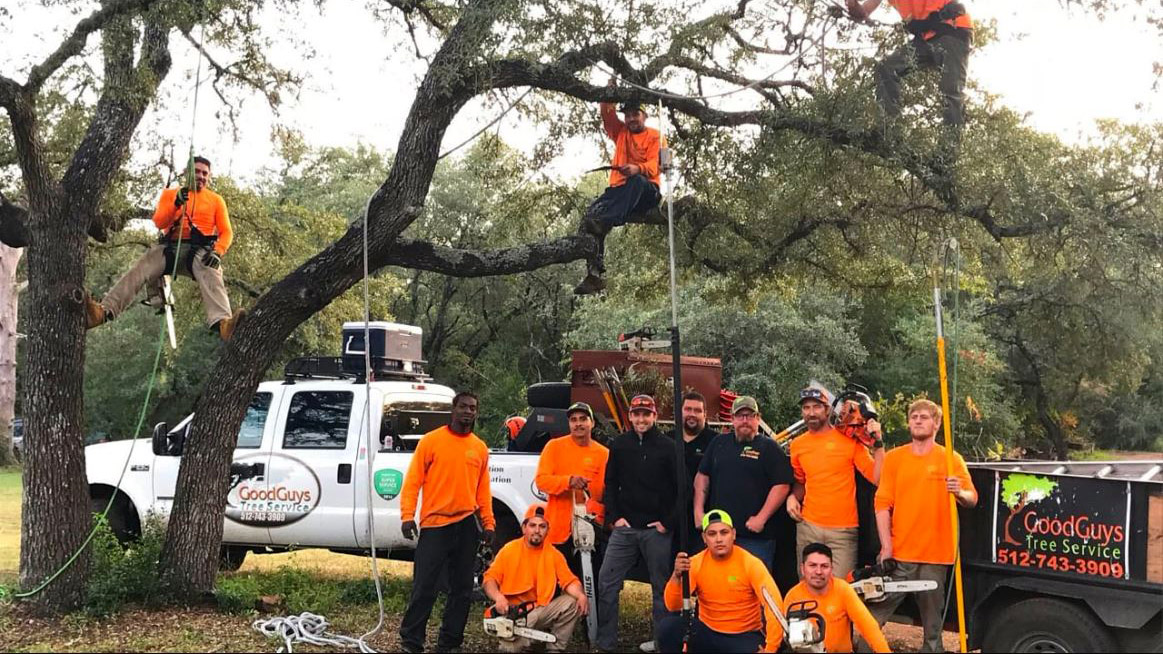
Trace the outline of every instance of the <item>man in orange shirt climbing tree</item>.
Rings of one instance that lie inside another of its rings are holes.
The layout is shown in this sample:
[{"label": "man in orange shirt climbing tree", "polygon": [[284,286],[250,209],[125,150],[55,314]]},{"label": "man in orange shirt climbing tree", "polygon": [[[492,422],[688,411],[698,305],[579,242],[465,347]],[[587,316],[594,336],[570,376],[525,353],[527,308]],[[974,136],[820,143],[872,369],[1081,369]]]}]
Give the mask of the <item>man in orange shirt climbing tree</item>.
[{"label": "man in orange shirt climbing tree", "polygon": [[[226,205],[222,197],[210,189],[211,171],[209,160],[203,157],[194,157],[194,190],[186,187],[166,189],[162,193],[153,217],[154,225],[164,233],[161,243],[150,248],[114,286],[99,303],[90,297],[86,299],[86,328],[91,329],[115,318],[126,309],[143,286],[151,284],[148,296],[161,300],[160,286],[163,275],[173,272],[176,260],[177,273],[192,277],[199,286],[209,326],[224,340],[229,340],[244,311],[232,314],[221,267],[222,259],[233,241],[233,232]],[[177,251],[180,239],[181,252]]]},{"label": "man in orange shirt climbing tree", "polygon": [[817,607],[813,610],[825,619],[824,642],[824,652],[854,652],[852,634],[854,626],[876,653],[890,652],[887,641],[875,619],[852,587],[844,579],[833,577],[832,550],[822,543],[811,543],[804,548],[800,582],[787,593],[782,604],[786,615],[792,605],[801,602],[817,602]]},{"label": "man in orange shirt climbing tree", "polygon": [[[553,547],[544,546],[554,523],[546,520],[549,514],[544,504],[534,503],[527,510],[522,525],[522,538],[508,543],[502,547],[483,577],[482,588],[487,597],[493,601],[495,614],[503,617],[511,607],[533,601],[534,607],[525,618],[527,628],[552,633],[558,642],[546,644],[545,649],[551,652],[564,651],[570,639],[579,618],[590,611],[588,600],[578,579],[569,568],[563,555]],[[526,651],[532,644],[528,639],[519,637],[500,641],[500,651],[505,652]],[[563,594],[555,596],[559,587]]]},{"label": "man in orange shirt climbing tree", "polygon": [[[953,494],[959,506],[974,507],[978,497],[963,458],[955,452],[953,476],[947,476],[945,448],[935,443],[935,436],[941,425],[942,409],[931,401],[922,398],[909,406],[908,421],[911,443],[895,448],[886,455],[880,484],[875,497],[876,519],[881,545],[880,560],[895,559],[898,563],[893,580],[932,580],[938,583],[937,589],[914,593],[924,631],[924,640],[921,651],[943,652],[941,636],[944,621],[945,583],[956,553],[948,495]],[[882,625],[904,598],[904,594],[889,593],[884,601],[871,605],[872,613]]]},{"label": "man in orange shirt climbing tree", "polygon": [[[443,571],[447,569],[448,593],[437,644],[438,651],[448,651],[461,646],[471,600],[474,563],[478,546],[482,540],[491,544],[495,534],[495,521],[492,508],[487,445],[472,432],[478,413],[478,399],[472,392],[463,391],[454,396],[450,425],[425,434],[413,454],[400,496],[401,530],[405,538],[411,539],[417,536],[416,509],[421,490],[424,498],[420,510],[419,538],[415,550],[411,596],[400,627],[402,649],[407,652],[423,652],[427,622],[437,597],[438,583]],[[478,512],[484,532],[477,525]]]},{"label": "man in orange shirt climbing tree", "polygon": [[[962,2],[944,0],[889,0],[890,4],[897,10],[913,40],[884,59],[876,67],[877,99],[890,123],[901,114],[901,78],[918,68],[936,68],[940,70],[939,88],[944,106],[944,122],[949,131],[950,144],[955,145],[965,121],[964,110],[964,92],[972,35],[972,22]],[[849,16],[856,21],[863,21],[882,4],[882,0],[846,0]]]},{"label": "man in orange shirt climbing tree", "polygon": [[[612,228],[625,224],[630,216],[644,213],[658,206],[661,198],[659,161],[660,135],[658,130],[646,126],[646,112],[641,104],[628,102],[621,105],[622,121],[618,118],[613,103],[601,103],[600,109],[603,126],[606,133],[615,144],[615,153],[610,167],[609,186],[587,209],[579,227],[579,233],[591,234],[597,241],[597,252],[587,263],[587,276],[573,291],[580,295],[596,293],[605,288],[604,271],[604,244],[606,236]],[[611,79],[609,85],[614,86],[615,80]]]}]

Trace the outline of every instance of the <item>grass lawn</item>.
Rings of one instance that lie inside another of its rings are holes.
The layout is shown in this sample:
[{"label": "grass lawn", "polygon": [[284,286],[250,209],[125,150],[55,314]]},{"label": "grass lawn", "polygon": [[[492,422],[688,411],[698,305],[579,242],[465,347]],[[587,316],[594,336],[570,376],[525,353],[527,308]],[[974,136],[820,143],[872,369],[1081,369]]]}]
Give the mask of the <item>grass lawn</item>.
[{"label": "grass lawn", "polygon": [[12,583],[16,580],[19,561],[21,499],[21,476],[18,468],[0,468],[0,583]]}]

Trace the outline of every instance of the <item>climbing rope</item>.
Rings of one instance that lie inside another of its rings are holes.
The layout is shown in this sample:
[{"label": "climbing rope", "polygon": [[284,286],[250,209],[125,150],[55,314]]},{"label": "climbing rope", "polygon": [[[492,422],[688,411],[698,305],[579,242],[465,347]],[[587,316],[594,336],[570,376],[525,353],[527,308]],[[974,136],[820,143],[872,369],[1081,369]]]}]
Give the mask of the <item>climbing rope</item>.
[{"label": "climbing rope", "polygon": [[375,653],[362,639],[358,639],[328,632],[330,624],[323,616],[308,612],[304,612],[296,616],[289,616],[255,620],[251,627],[269,638],[281,638],[284,644],[277,651],[281,653],[292,654],[294,645],[301,644],[357,650],[364,653]]},{"label": "climbing rope", "polygon": [[[37,595],[50,585],[72,566],[93,540],[101,523],[105,521],[120,491],[120,487],[127,472],[146,417],[161,365],[161,358],[167,334],[167,328],[164,318],[159,330],[158,344],[145,395],[128,452],[113,493],[83,542],[58,569],[33,589],[11,595],[16,599],[25,599]],[[187,163],[186,178],[187,188],[194,188],[194,137],[196,133],[197,110],[202,62],[200,56],[196,69],[196,81],[193,97],[193,111],[191,124],[190,151]],[[179,218],[177,249],[179,255],[182,241],[181,218]],[[171,277],[176,279],[180,257],[176,255]],[[204,22],[200,25],[199,50],[204,37]],[[192,218],[192,209],[183,206],[183,212]],[[191,206],[196,200],[192,198],[186,202]],[[163,298],[164,303],[169,298]]]},{"label": "climbing rope", "polygon": [[455,146],[438,155],[437,160],[442,159],[470,143],[501,120],[506,115],[520,104],[535,88],[530,87],[501,113],[492,120],[469,137]]}]

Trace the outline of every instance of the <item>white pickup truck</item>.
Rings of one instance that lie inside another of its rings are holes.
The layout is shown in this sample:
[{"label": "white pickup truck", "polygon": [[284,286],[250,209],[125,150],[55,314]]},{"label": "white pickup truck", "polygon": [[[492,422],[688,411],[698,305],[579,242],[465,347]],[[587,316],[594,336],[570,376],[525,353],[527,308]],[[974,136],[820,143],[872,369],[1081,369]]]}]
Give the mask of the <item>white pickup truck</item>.
[{"label": "white pickup truck", "polygon": [[[402,537],[399,497],[416,442],[423,434],[448,422],[454,390],[431,382],[422,375],[399,373],[392,380],[363,383],[358,375],[344,374],[337,359],[307,359],[295,369],[289,365],[285,382],[262,382],[250,404],[237,439],[226,506],[223,543],[223,569],[238,569],[248,552],[276,552],[292,548],[315,547],[360,554],[368,550],[367,510],[374,511],[376,548],[394,558],[410,559],[415,543]],[[92,445],[86,449],[87,476],[94,508],[100,511],[119,487],[108,520],[123,541],[136,535],[151,512],[167,520],[172,505],[184,441],[193,416],[188,417],[171,430],[163,423],[155,427],[153,439],[138,439],[123,480],[118,480],[133,442],[128,440]],[[533,485],[539,455],[497,451],[490,455],[491,486],[499,538],[506,540],[519,536],[518,519],[532,502],[545,498]],[[366,390],[370,390],[371,438],[378,446],[368,453],[364,423]],[[370,464],[373,490],[372,506],[367,506],[368,468]]]}]

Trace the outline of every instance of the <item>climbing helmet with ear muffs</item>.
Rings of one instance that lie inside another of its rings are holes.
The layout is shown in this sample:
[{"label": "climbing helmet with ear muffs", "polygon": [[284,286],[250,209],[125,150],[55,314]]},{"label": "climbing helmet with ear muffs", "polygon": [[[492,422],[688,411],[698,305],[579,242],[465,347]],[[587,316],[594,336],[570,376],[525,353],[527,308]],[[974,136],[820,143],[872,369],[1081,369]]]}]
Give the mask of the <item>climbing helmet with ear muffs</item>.
[{"label": "climbing helmet with ear muffs", "polygon": [[872,399],[865,388],[857,385],[851,384],[838,394],[832,403],[832,416],[835,428],[843,434],[865,445],[871,447],[877,439],[867,430],[867,422],[878,418],[879,416]]}]

